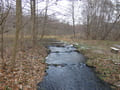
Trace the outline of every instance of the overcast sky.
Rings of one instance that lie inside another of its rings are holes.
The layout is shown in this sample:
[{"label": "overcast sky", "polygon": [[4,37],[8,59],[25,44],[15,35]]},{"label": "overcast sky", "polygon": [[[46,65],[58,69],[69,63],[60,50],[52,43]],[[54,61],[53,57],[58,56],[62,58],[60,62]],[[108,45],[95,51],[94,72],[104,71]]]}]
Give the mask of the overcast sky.
[{"label": "overcast sky", "polygon": [[[72,20],[71,13],[71,6],[72,8],[71,4],[71,0],[57,0],[57,2],[55,3],[56,0],[49,0],[49,2],[48,15],[52,15],[52,17],[59,19],[59,20],[67,23],[68,21],[71,25]],[[82,18],[83,20],[82,15],[82,9],[84,5],[83,4],[83,0],[74,0],[75,2],[75,21],[76,25],[78,23],[82,23]],[[22,0],[23,4],[22,2],[23,8],[23,12],[26,14],[30,14],[30,5],[29,1],[31,0]],[[45,0],[36,0],[36,3],[38,3],[37,5],[39,15],[41,12],[45,7]],[[116,0],[112,0],[113,2]],[[15,0],[10,0],[13,1]],[[119,1],[120,3],[120,0],[118,0]]]},{"label": "overcast sky", "polygon": [[[51,16],[57,18],[61,21],[67,22],[71,23],[71,18],[72,20],[71,13],[71,9],[72,5],[71,7],[71,1],[67,0],[59,0],[55,3],[56,0],[50,0],[49,2],[48,15],[53,15]],[[75,19],[76,23],[81,22],[80,20],[81,16],[82,8],[81,10],[82,4],[82,2],[78,0],[80,2],[75,2]],[[23,0],[23,8],[24,6],[23,12],[29,14],[30,14],[30,7],[29,0]],[[40,1],[42,0],[35,0],[40,3],[37,4],[38,11],[39,9],[38,13],[42,13],[41,12],[45,7],[45,1],[43,2]]]}]

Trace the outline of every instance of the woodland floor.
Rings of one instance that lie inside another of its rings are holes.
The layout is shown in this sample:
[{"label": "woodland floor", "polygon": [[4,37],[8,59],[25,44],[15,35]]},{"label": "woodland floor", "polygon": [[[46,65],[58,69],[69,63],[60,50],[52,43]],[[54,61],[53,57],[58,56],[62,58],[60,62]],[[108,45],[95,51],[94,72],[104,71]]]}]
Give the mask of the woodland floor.
[{"label": "woodland floor", "polygon": [[0,90],[36,90],[37,83],[39,83],[42,79],[45,74],[45,70],[46,66],[44,62],[45,62],[45,61],[44,57],[45,58],[47,54],[46,48],[43,46],[41,45],[37,46],[33,51],[32,47],[28,46],[24,48],[25,49],[21,51],[19,50],[16,60],[15,68],[14,69],[12,73],[10,70],[11,67],[10,62],[11,64],[12,49],[11,47],[7,47],[4,51],[5,68],[0,70]]}]

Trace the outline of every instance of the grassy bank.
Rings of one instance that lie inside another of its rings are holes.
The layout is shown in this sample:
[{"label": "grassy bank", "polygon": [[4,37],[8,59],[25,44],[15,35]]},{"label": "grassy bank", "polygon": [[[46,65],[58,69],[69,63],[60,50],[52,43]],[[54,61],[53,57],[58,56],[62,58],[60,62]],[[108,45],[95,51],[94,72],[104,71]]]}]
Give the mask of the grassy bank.
[{"label": "grassy bank", "polygon": [[120,53],[116,54],[110,52],[110,47],[114,45],[115,44],[119,44],[120,46],[120,42],[110,41],[93,40],[72,40],[68,38],[57,38],[60,40],[66,41],[70,43],[75,44],[76,48],[77,47],[79,51],[87,57],[88,57],[88,58],[87,62],[86,62],[88,66],[94,67],[98,77],[108,83],[111,84],[111,87],[117,89],[115,90],[120,90]]}]

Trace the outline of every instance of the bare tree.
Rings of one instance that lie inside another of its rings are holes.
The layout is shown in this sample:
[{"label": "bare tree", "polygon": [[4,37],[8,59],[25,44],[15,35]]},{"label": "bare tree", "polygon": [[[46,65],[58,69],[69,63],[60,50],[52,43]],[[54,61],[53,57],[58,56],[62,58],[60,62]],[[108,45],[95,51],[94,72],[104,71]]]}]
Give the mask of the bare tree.
[{"label": "bare tree", "polygon": [[44,16],[44,20],[42,28],[42,32],[40,40],[43,39],[44,35],[45,35],[45,31],[47,23],[47,21],[48,15],[47,17],[48,8],[49,0],[46,0],[45,12]]},{"label": "bare tree", "polygon": [[84,24],[86,27],[85,31],[87,38],[92,39],[99,39],[103,40],[107,39],[111,39],[111,34],[113,34],[113,30],[115,29],[115,25],[116,26],[119,19],[119,14],[115,15],[115,7],[114,3],[110,0],[88,0],[84,1],[85,3],[84,12],[83,10],[84,14],[83,13],[84,17],[83,15],[84,19]]},{"label": "bare tree", "polygon": [[10,1],[6,1],[0,0],[0,27],[1,41],[1,52],[2,64],[2,68],[4,68],[4,63],[5,65],[4,60],[4,33],[8,31],[4,31],[4,29],[7,17],[8,17],[9,12],[11,8],[9,2]]},{"label": "bare tree", "polygon": [[72,0],[72,26],[73,30],[74,36],[75,39],[75,33],[76,35],[75,30],[75,4],[74,0]]},{"label": "bare tree", "polygon": [[31,18],[32,24],[31,22],[32,30],[32,39],[33,47],[35,47],[36,43],[36,39],[37,41],[36,36],[36,25],[35,27],[36,23],[36,0],[32,0],[30,1],[31,5]]},{"label": "bare tree", "polygon": [[18,45],[19,39],[19,35],[22,25],[22,9],[21,0],[16,0],[16,32],[15,39],[13,52],[12,63],[12,71],[15,65],[15,61],[17,53]]}]

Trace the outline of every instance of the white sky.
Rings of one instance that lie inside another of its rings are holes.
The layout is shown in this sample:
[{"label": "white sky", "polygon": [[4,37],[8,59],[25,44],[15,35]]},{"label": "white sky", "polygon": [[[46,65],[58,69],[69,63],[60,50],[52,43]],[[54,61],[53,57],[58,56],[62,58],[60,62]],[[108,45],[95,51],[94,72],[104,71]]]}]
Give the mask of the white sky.
[{"label": "white sky", "polygon": [[[49,0],[49,4],[48,15],[52,15],[52,17],[58,18],[60,21],[68,23],[66,22],[69,22],[70,24],[72,23],[71,10],[71,6],[72,8],[70,0],[58,0],[57,3],[53,3],[57,0]],[[78,23],[82,23],[82,12],[83,4],[81,0],[74,0],[75,2],[75,21],[76,25]],[[27,14],[30,14],[30,5],[29,1],[31,0],[22,0],[23,4],[22,2],[23,8],[24,6],[23,12]],[[35,0],[40,3],[37,5],[37,9],[38,7],[39,9],[38,13],[41,13],[41,9],[42,11],[45,7],[45,0]],[[9,0],[13,2],[15,0]],[[120,2],[120,0],[117,1]],[[115,0],[111,0],[113,1]]]},{"label": "white sky", "polygon": [[[57,18],[61,21],[67,22],[71,23],[72,20],[71,17],[72,19],[71,14],[71,9],[72,5],[71,7],[71,2],[67,0],[59,0],[55,3],[56,0],[49,0],[50,2],[49,1],[48,15],[53,15],[53,17]],[[82,2],[81,1],[77,2],[79,1],[76,2],[75,0],[75,19],[76,23],[81,22],[80,20],[81,16],[81,10],[82,12],[81,8],[78,7],[82,7]],[[24,10],[23,8],[24,12],[25,12],[29,14],[30,14],[30,9],[29,0],[25,0],[23,3]],[[45,7],[45,2],[41,2],[39,1],[41,0],[35,0],[41,3],[38,4],[37,7],[38,8],[39,8],[38,14],[39,13],[41,13],[41,9],[42,11]]]}]

